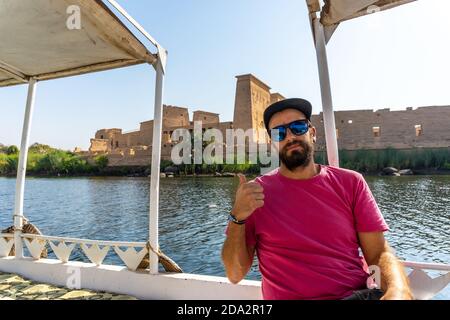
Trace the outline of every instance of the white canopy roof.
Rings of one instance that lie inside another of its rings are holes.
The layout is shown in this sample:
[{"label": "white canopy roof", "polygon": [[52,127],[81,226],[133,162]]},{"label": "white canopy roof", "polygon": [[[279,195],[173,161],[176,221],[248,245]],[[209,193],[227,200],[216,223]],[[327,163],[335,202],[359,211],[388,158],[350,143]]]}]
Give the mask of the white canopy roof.
[{"label": "white canopy roof", "polygon": [[326,37],[328,41],[332,34],[339,24],[341,22],[376,12],[393,8],[400,5],[412,2],[417,0],[324,0],[325,5],[321,8],[320,5],[319,0],[306,0],[311,19],[315,17],[316,12],[320,12],[320,22],[325,28]]},{"label": "white canopy roof", "polygon": [[[149,51],[101,0],[0,0],[0,87],[24,83],[31,77],[41,80],[46,80],[144,63],[152,64],[156,61],[157,57]],[[66,24],[71,14],[67,13],[67,9],[71,4],[80,7],[81,29],[70,30]]]},{"label": "white canopy roof", "polygon": [[321,23],[325,26],[336,24],[345,20],[351,19],[378,11],[386,10],[416,0],[325,0],[325,5],[322,10],[321,17]]}]

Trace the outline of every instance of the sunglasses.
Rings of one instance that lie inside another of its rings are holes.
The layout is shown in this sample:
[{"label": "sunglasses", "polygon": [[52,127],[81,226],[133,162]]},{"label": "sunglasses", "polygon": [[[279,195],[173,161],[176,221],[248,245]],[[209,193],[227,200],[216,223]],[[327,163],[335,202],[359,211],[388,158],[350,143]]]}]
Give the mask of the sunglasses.
[{"label": "sunglasses", "polygon": [[301,119],[303,120],[297,120],[285,125],[278,126],[271,129],[270,128],[270,133],[273,140],[277,142],[283,141],[286,138],[287,134],[288,127],[292,134],[299,136],[303,135],[308,132],[310,126],[310,122],[306,119]]}]

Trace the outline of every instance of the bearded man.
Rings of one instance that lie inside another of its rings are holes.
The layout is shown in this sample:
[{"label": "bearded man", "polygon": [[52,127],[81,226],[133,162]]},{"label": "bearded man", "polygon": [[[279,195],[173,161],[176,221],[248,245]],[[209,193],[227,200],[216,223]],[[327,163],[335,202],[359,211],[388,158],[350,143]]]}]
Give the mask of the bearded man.
[{"label": "bearded man", "polygon": [[[241,175],[234,205],[229,217],[222,257],[228,279],[235,284],[244,278],[251,267],[256,252],[262,277],[262,294],[264,299],[413,299],[403,267],[393,253],[384,237],[388,227],[363,176],[357,172],[336,167],[314,163],[314,145],[316,141],[316,129],[310,122],[312,105],[304,99],[293,98],[280,101],[269,106],[264,113],[264,123],[272,142],[277,148],[281,162],[280,167],[249,182]],[[380,282],[378,288],[367,288],[369,275],[368,266],[379,273]]]}]

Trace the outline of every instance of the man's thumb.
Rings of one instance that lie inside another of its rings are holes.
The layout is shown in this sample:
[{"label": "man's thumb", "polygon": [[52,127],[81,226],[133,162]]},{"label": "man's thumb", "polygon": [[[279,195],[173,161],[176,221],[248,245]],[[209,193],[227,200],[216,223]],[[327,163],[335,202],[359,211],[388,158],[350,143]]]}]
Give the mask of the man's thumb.
[{"label": "man's thumb", "polygon": [[247,180],[245,176],[245,175],[239,173],[238,176],[240,181],[240,185],[241,185],[247,182]]}]

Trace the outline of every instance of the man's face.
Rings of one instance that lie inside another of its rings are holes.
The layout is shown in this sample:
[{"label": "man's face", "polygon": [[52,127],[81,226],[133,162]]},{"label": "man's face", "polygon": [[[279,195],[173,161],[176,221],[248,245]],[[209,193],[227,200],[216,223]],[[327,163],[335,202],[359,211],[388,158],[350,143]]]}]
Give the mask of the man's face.
[{"label": "man's face", "polygon": [[[313,158],[314,150],[314,142],[316,131],[314,127],[310,127],[307,133],[300,136],[294,135],[288,128],[286,134],[286,138],[278,143],[278,151],[281,162],[291,171],[299,167],[305,167],[310,163]],[[281,125],[286,125],[294,121],[299,120],[306,119],[305,115],[301,112],[295,109],[286,109],[273,115],[269,123],[269,128],[271,129]]]}]

